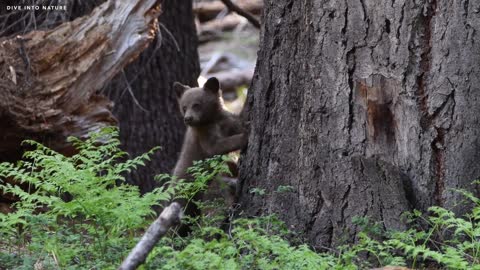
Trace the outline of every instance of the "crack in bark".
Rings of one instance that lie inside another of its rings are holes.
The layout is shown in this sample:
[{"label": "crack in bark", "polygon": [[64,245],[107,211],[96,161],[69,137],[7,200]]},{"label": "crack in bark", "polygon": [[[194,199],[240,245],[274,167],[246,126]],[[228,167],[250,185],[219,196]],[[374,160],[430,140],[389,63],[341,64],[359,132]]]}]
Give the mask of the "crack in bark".
[{"label": "crack in bark", "polygon": [[344,25],[341,31],[343,37],[342,44],[343,48],[347,51],[345,56],[345,60],[347,65],[347,79],[349,88],[348,105],[348,112],[347,129],[349,136],[349,142],[351,139],[351,135],[350,135],[353,123],[354,115],[353,95],[354,89],[354,81],[353,77],[355,68],[355,47],[351,48],[352,49],[347,50],[347,38],[348,16],[348,10],[349,12],[348,4],[348,0],[345,1],[344,21]]},{"label": "crack in bark", "polygon": [[367,12],[366,7],[364,1],[365,0],[360,0],[360,2],[362,9],[363,15],[363,19],[366,24],[365,39],[368,37],[370,28],[370,20],[368,16],[367,17]]},{"label": "crack in bark", "polygon": [[347,75],[348,77],[349,95],[348,99],[349,105],[349,114],[347,126],[349,134],[352,128],[354,116],[354,106],[353,102],[354,84],[354,73],[356,66],[356,62],[355,55],[356,49],[354,46],[351,50],[347,51],[346,56],[347,65],[348,69]]},{"label": "crack in bark", "polygon": [[[370,206],[363,209],[362,213],[357,216],[361,217],[368,217],[368,210],[374,205],[373,196],[375,195],[371,194]],[[364,162],[366,161],[364,159],[360,159],[359,161],[360,167],[360,174],[364,176],[363,178],[367,178],[370,176],[365,173],[365,169],[366,167]],[[368,191],[370,188],[370,186],[368,182],[364,184],[366,185],[365,186],[364,189],[360,192]],[[368,206],[368,202],[364,205]],[[367,201],[367,198],[366,199]]]},{"label": "crack in bark", "polygon": [[309,222],[308,222],[306,227],[306,231],[311,231],[315,222],[317,218],[318,213],[322,210],[324,202],[325,201],[322,195],[321,189],[317,194],[318,194],[318,200],[314,209],[310,215],[310,217]]},{"label": "crack in bark", "polygon": [[469,0],[464,0],[464,6],[463,4],[465,14],[467,15],[465,16],[468,16],[469,8]]},{"label": "crack in bark", "polygon": [[430,72],[431,66],[432,33],[432,29],[433,17],[435,16],[436,6],[436,0],[432,0],[431,2],[427,3],[425,9],[424,13],[420,16],[420,24],[423,29],[423,33],[420,33],[421,38],[420,43],[421,49],[420,64],[419,62],[420,73],[417,77],[417,84],[418,90],[417,94],[419,98],[419,102],[420,110],[422,114],[420,123],[423,128],[426,128],[432,124],[428,116],[427,96],[426,91],[426,84],[425,82]]},{"label": "crack in bark", "polygon": [[344,25],[341,31],[341,32],[343,36],[342,45],[344,45],[345,48],[347,44],[346,33],[347,28],[348,24],[348,9],[349,11],[348,4],[348,0],[345,0],[345,4],[344,19]]},{"label": "crack in bark", "polygon": [[341,212],[341,216],[342,222],[344,219],[344,212],[348,206],[349,204],[348,205],[349,200],[347,199],[350,193],[351,189],[351,185],[349,185],[348,184],[347,189],[342,197],[341,201],[346,203],[342,206]]},{"label": "crack in bark", "polygon": [[445,160],[445,152],[443,147],[445,142],[445,136],[446,130],[442,128],[435,128],[437,135],[431,144],[432,151],[432,155],[434,159],[434,170],[436,179],[435,184],[434,198],[437,205],[442,206],[444,203],[443,196],[442,196],[445,189],[445,183],[444,179],[445,175],[445,166],[444,168]]},{"label": "crack in bark", "polygon": [[[380,220],[385,221],[383,210],[384,210],[384,204],[382,198],[384,197],[380,196],[379,197],[378,196],[380,205],[379,210]],[[389,182],[387,177],[386,172],[387,169],[380,163],[378,163],[378,167],[379,166],[381,170],[381,174],[382,180],[386,183],[388,183]],[[386,228],[386,225],[384,221],[383,224],[383,228]],[[377,194],[381,194],[379,190],[377,193]],[[377,187],[378,189],[378,186]]]},{"label": "crack in bark", "polygon": [[[399,23],[399,25],[396,31],[396,38],[399,39],[400,39],[400,30],[403,24],[404,17],[405,3],[402,6],[401,11]],[[398,51],[398,47],[397,45],[397,49]]]},{"label": "crack in bark", "polygon": [[[287,70],[286,81],[286,85],[290,85],[290,76],[292,71],[295,67],[294,66],[295,62],[294,61],[290,61]],[[298,19],[295,19],[291,25],[291,29],[297,29],[298,21]],[[294,56],[297,55],[298,50],[298,46],[299,42],[295,42],[293,54]],[[293,40],[298,40],[299,34],[302,32],[298,31],[294,31],[294,36]],[[293,4],[293,0],[290,4],[289,2],[290,9]]]},{"label": "crack in bark", "polygon": [[[328,238],[327,242],[329,243],[328,246],[333,246],[333,242],[334,228],[333,223],[331,219],[329,219],[329,227],[327,228],[328,230],[324,233],[328,235]],[[319,232],[317,232],[317,235],[321,233]]]},{"label": "crack in bark", "polygon": [[[419,98],[420,115],[420,126],[426,130],[430,129],[434,124],[434,120],[446,105],[450,97],[448,97],[434,113],[430,115],[428,112],[428,107],[427,100],[428,96],[426,92],[426,81],[431,69],[432,55],[431,57],[432,43],[433,19],[436,14],[437,4],[437,0],[430,0],[425,6],[419,22],[423,29],[420,42],[421,49],[421,53],[419,66],[420,70],[420,74],[417,78],[417,85],[418,89],[417,94]],[[435,187],[433,196],[436,204],[441,206],[444,204],[443,195],[445,183],[445,152],[443,147],[445,140],[446,129],[435,127],[436,132],[437,134],[431,143],[432,155],[431,159],[433,164],[431,168],[431,172],[434,177]]]},{"label": "crack in bark", "polygon": [[454,97],[455,89],[453,89],[451,93],[447,95],[447,96],[440,106],[431,114],[427,116],[428,122],[430,123],[434,122],[432,121],[437,118],[437,117],[443,110],[446,106],[450,100],[450,99],[453,100],[454,105],[455,103]]},{"label": "crack in bark", "polygon": [[[431,146],[433,153],[435,168],[434,167],[436,177],[434,197],[436,204],[443,206],[444,202],[443,193],[445,189],[445,170],[444,166],[445,162],[445,150],[444,152],[445,137],[450,128],[435,127],[437,135],[432,142]],[[452,88],[452,92],[448,95],[444,101],[431,116],[431,121],[433,121],[447,105],[450,100],[452,100],[452,108],[451,112],[450,119],[452,119],[454,115],[455,105],[455,89],[451,81],[447,79],[450,84]]]}]

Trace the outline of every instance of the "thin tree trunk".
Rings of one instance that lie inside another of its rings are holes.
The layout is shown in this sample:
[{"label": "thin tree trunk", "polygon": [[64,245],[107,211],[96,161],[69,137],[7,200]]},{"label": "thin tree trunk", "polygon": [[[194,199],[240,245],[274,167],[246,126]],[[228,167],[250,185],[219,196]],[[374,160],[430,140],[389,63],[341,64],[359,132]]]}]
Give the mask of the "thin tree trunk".
[{"label": "thin tree trunk", "polygon": [[161,150],[153,156],[147,167],[143,167],[131,174],[130,181],[139,185],[143,192],[149,191],[158,184],[153,181],[154,175],[161,173],[170,173],[174,166],[179,154],[183,140],[185,130],[185,126],[181,117],[176,97],[172,88],[173,82],[178,81],[188,85],[197,85],[197,81],[200,71],[197,49],[197,37],[193,17],[191,0],[164,0],[162,4],[163,13],[160,18],[161,39],[154,43],[134,62],[127,67],[124,73],[117,76],[106,90],[106,93],[115,104],[113,111],[119,121],[121,138],[124,148],[133,156],[143,153],[156,146],[162,146]]},{"label": "thin tree trunk", "polygon": [[[312,244],[318,247],[335,245],[344,238],[349,239],[357,229],[350,223],[353,216],[369,216],[373,219],[383,221],[386,227],[402,227],[399,215],[402,211],[413,208],[424,210],[431,205],[454,207],[460,213],[465,207],[455,205],[462,199],[451,189],[458,188],[472,189],[470,183],[480,176],[480,124],[478,120],[480,92],[475,90],[480,78],[480,41],[476,32],[480,27],[477,2],[471,1],[456,1],[438,0],[414,2],[405,0],[371,1],[318,1],[266,0],[265,5],[260,53],[247,104],[252,125],[248,149],[242,159],[240,174],[243,185],[241,202],[247,214],[276,212],[296,231],[303,232]],[[248,192],[253,187],[264,188],[273,195],[265,198]],[[280,185],[291,185],[295,190],[290,193],[271,193]]]},{"label": "thin tree trunk", "polygon": [[[160,173],[169,173],[175,164],[180,149],[185,128],[179,113],[175,96],[171,90],[174,80],[190,85],[195,85],[200,70],[197,49],[197,40],[193,18],[192,4],[191,0],[182,1],[162,0],[162,14],[159,18],[160,36],[134,61],[124,69],[109,83],[99,92],[108,96],[113,103],[113,114],[119,122],[121,138],[124,148],[133,156],[143,153],[158,145],[162,146],[162,150],[156,154],[146,168],[140,168],[129,177],[131,183],[138,184],[143,192],[151,190],[156,184],[153,180],[154,175]],[[102,4],[105,0],[67,0],[68,12],[61,11],[35,14],[35,16],[26,11],[7,16],[0,11],[0,25],[13,25],[2,30],[0,34],[9,35],[24,33],[37,28],[45,28],[89,14],[95,6]],[[5,122],[6,130],[11,130],[12,136],[4,136],[6,144],[12,147],[12,151],[0,154],[0,161],[7,159],[11,161],[19,159],[22,151],[18,148],[19,144],[26,136],[19,136],[9,122]],[[26,137],[38,140],[56,149],[54,142],[60,139],[53,133],[35,136],[31,134]],[[110,107],[109,100],[103,99]]]}]

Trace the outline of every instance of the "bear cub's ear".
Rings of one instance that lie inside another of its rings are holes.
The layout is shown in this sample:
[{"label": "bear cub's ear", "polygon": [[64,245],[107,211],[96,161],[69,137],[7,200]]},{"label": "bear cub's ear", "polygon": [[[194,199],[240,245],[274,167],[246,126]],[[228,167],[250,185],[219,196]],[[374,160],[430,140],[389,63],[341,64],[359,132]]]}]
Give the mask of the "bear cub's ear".
[{"label": "bear cub's ear", "polygon": [[212,77],[207,80],[203,87],[206,91],[209,91],[215,94],[218,94],[220,89],[220,83],[216,77]]},{"label": "bear cub's ear", "polygon": [[178,82],[174,82],[173,87],[176,93],[177,98],[181,98],[184,92],[188,89],[189,89],[189,87]]}]

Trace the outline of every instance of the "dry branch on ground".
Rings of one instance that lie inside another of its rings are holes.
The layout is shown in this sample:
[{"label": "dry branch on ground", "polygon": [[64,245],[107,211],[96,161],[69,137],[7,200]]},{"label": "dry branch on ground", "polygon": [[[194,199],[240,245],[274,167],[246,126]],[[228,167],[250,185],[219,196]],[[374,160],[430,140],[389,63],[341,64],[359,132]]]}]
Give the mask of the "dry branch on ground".
[{"label": "dry branch on ground", "polygon": [[139,265],[143,263],[159,239],[165,235],[171,227],[179,223],[181,218],[181,207],[179,203],[174,202],[163,210],[159,217],[152,223],[145,233],[141,239],[126,258],[118,269],[121,270],[131,270],[136,269]]}]

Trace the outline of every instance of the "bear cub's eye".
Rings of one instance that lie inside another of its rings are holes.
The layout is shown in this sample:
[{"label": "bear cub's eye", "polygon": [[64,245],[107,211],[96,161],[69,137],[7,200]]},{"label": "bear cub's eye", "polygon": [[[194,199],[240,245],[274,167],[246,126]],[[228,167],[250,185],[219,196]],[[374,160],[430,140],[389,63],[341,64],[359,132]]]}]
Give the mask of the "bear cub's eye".
[{"label": "bear cub's eye", "polygon": [[184,113],[187,109],[187,106],[183,106],[182,109]]},{"label": "bear cub's eye", "polygon": [[192,109],[196,110],[200,109],[200,104],[196,103],[192,105]]}]

